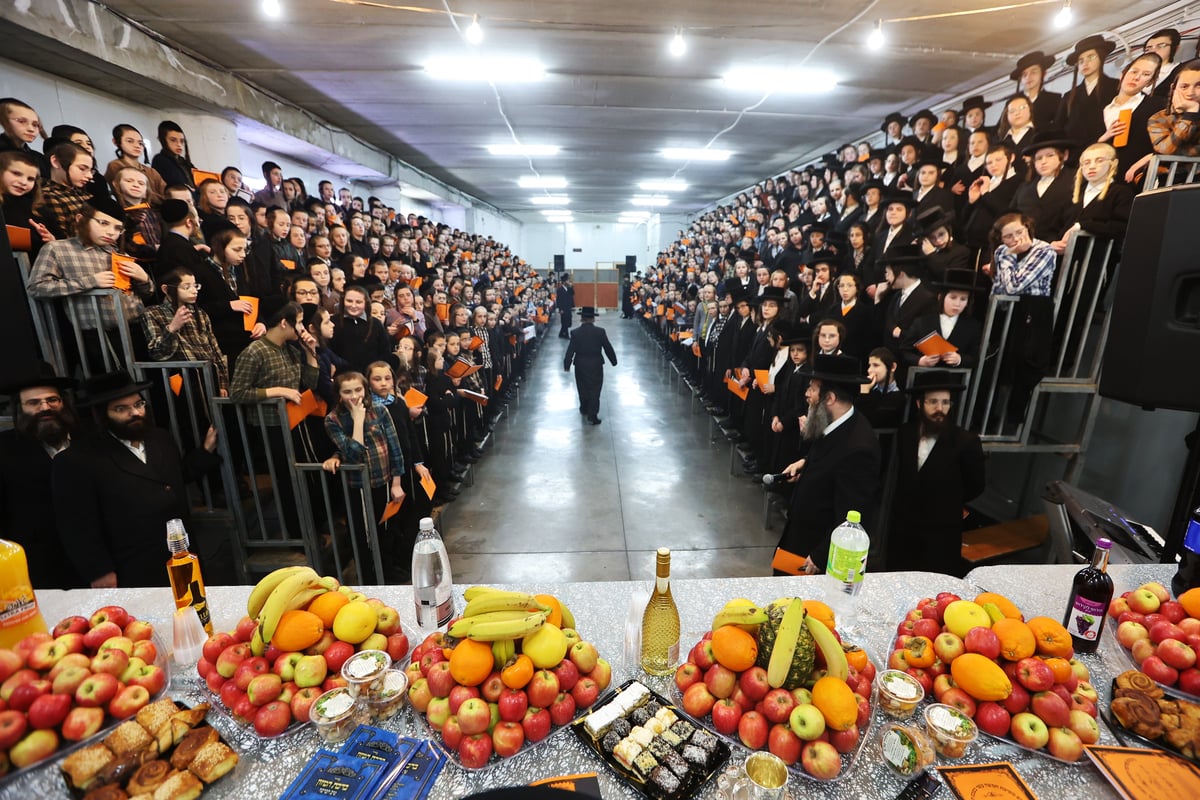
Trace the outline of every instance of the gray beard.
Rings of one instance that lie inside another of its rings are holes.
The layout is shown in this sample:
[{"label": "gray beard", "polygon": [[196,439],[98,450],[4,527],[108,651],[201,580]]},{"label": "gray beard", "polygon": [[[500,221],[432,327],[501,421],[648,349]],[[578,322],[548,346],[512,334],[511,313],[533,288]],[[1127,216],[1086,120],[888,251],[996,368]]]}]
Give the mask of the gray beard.
[{"label": "gray beard", "polygon": [[821,404],[814,406],[810,406],[804,434],[805,441],[813,441],[822,436],[832,421],[831,414],[827,406]]}]

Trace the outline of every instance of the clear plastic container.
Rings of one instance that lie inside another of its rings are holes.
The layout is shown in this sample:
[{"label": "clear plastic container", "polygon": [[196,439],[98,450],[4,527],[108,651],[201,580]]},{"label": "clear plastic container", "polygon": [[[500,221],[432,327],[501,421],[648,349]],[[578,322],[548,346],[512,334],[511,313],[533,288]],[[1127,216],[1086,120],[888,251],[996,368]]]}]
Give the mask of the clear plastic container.
[{"label": "clear plastic container", "polygon": [[883,712],[896,719],[906,719],[912,716],[925,694],[923,687],[916,679],[904,672],[897,670],[885,670],[877,676],[876,681],[878,692],[878,705]]},{"label": "clear plastic container", "polygon": [[401,706],[406,696],[408,685],[408,675],[401,670],[393,669],[387,671],[383,679],[383,687],[376,699],[368,700],[368,707],[373,725],[391,718]]},{"label": "clear plastic container", "polygon": [[384,687],[384,678],[392,665],[391,657],[385,652],[380,650],[363,650],[351,657],[342,665],[341,676],[347,681],[349,690],[354,697],[363,696],[366,701],[379,699]]},{"label": "clear plastic container", "polygon": [[928,706],[924,712],[926,730],[933,742],[934,747],[939,755],[948,759],[957,759],[962,757],[970,743],[976,738],[978,731],[976,724],[965,714],[953,706],[938,703]]},{"label": "clear plastic container", "polygon": [[892,723],[885,726],[880,742],[880,748],[883,759],[891,769],[902,776],[909,777],[920,772],[935,761],[935,751],[927,735],[916,727]]},{"label": "clear plastic container", "polygon": [[323,742],[327,744],[335,744],[346,740],[358,725],[368,723],[368,711],[365,703],[360,701],[345,687],[338,687],[322,694],[313,704],[310,711],[310,718]]}]

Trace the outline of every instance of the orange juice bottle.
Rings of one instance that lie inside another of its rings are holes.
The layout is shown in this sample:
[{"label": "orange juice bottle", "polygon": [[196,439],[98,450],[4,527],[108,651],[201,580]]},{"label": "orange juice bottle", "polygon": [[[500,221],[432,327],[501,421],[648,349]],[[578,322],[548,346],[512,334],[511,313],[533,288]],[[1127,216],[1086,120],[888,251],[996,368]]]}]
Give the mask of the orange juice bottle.
[{"label": "orange juice bottle", "polygon": [[26,555],[23,547],[17,543],[0,539],[0,647],[10,648],[29,634],[48,630],[39,608],[29,576]]}]

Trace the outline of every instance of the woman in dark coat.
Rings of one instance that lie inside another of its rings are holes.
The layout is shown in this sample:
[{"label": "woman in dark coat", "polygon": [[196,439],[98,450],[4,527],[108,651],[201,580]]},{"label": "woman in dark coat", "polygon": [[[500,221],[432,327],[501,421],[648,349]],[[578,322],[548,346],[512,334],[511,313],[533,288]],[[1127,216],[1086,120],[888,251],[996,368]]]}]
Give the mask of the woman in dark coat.
[{"label": "woman in dark coat", "polygon": [[157,137],[162,149],[154,156],[151,165],[160,175],[167,186],[180,185],[185,186],[195,194],[196,188],[192,171],[194,167],[191,161],[186,138],[178,123],[165,119],[158,126]]},{"label": "woman in dark coat", "polygon": [[972,261],[977,261],[980,251],[987,252],[990,246],[989,238],[994,221],[1013,206],[1014,198],[1023,181],[1014,169],[1015,154],[1004,144],[996,144],[990,148],[985,160],[986,174],[978,178],[969,186],[967,194],[968,200],[965,238],[972,255]]}]

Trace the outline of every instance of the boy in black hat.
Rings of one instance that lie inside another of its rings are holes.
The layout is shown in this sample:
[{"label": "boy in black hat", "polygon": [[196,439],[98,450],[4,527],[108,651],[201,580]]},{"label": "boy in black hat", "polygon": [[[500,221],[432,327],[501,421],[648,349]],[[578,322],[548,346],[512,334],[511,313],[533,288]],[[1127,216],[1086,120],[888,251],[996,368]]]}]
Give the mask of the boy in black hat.
[{"label": "boy in black hat", "polygon": [[879,130],[885,135],[884,148],[889,148],[899,143],[903,136],[903,127],[906,121],[905,117],[899,112],[893,112],[887,115],[881,125]]},{"label": "boy in black hat", "polygon": [[1115,49],[1116,44],[1095,33],[1079,41],[1066,59],[1067,65],[1075,68],[1075,77],[1080,79],[1071,89],[1060,103],[1053,127],[1063,130],[1067,139],[1082,145],[1097,141],[1107,128],[1102,111],[1116,95],[1119,89],[1119,80],[1105,74],[1103,68],[1105,60]]},{"label": "boy in black hat", "polygon": [[992,103],[985,101],[981,95],[974,95],[965,99],[959,112],[961,123],[966,135],[979,130],[991,131],[986,125],[986,119],[985,115],[986,109],[991,107]]},{"label": "boy in black hat", "polygon": [[917,235],[922,238],[922,250],[926,255],[929,272],[934,281],[940,281],[948,269],[966,269],[970,267],[970,253],[967,247],[954,241],[955,218],[940,207],[933,207],[918,214],[915,227]]},{"label": "boy in black hat", "polygon": [[1048,70],[1054,65],[1055,59],[1039,50],[1022,55],[1009,77],[1018,83],[1018,91],[1026,96],[1031,105],[1034,129],[1042,130],[1052,127],[1062,99],[1061,93],[1042,91]]},{"label": "boy in black hat", "polygon": [[923,148],[933,149],[933,141],[932,128],[938,121],[936,115],[929,109],[921,109],[910,118],[908,122],[913,138],[920,142]]},{"label": "boy in black hat", "polygon": [[875,302],[883,304],[883,344],[894,352],[898,352],[906,329],[915,319],[936,311],[936,295],[922,282],[926,271],[926,260],[918,245],[906,245],[887,252],[881,261],[889,291],[877,293]]},{"label": "boy in black hat", "polygon": [[570,341],[564,356],[564,371],[570,371],[573,361],[575,366],[575,380],[580,403],[580,411],[592,425],[599,425],[602,421],[598,416],[600,405],[600,396],[603,384],[603,357],[607,357],[614,367],[618,364],[615,352],[604,330],[594,325],[596,311],[594,307],[582,307],[580,311],[581,326],[570,333]]},{"label": "boy in black hat", "polygon": [[[1171,28],[1165,28],[1157,31],[1149,36],[1143,47],[1144,52],[1157,54],[1162,61],[1159,72],[1159,81],[1153,92],[1153,96],[1168,97],[1181,65],[1175,62],[1181,43],[1181,36],[1178,30]],[[1198,44],[1198,54],[1200,54],[1200,44]]]}]

